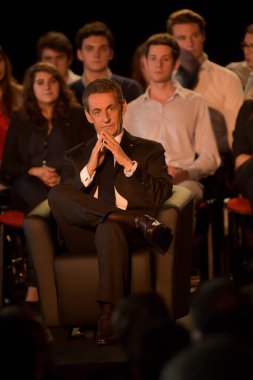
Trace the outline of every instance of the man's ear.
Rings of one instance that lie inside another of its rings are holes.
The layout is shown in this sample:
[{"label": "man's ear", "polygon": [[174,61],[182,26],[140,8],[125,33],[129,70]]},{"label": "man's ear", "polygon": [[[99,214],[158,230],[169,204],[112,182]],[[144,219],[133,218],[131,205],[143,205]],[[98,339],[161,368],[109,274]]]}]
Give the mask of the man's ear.
[{"label": "man's ear", "polygon": [[178,58],[175,62],[174,69],[172,70],[178,70],[179,67],[181,63],[179,59]]},{"label": "man's ear", "polygon": [[91,117],[89,112],[85,110],[85,115],[89,123],[93,124],[93,121]]},{"label": "man's ear", "polygon": [[127,109],[127,104],[125,100],[124,99],[124,103],[122,105],[122,115],[124,115]]},{"label": "man's ear", "polygon": [[76,56],[77,54],[77,59],[82,62],[83,62],[83,58],[82,51],[81,49],[77,49]]}]

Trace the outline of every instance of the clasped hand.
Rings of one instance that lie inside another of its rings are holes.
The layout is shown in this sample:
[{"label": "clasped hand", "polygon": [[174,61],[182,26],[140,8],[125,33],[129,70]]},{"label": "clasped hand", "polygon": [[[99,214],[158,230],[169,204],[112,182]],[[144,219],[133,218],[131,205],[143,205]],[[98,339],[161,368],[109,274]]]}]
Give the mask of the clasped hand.
[{"label": "clasped hand", "polygon": [[92,176],[96,169],[101,165],[105,158],[106,149],[110,150],[113,155],[116,162],[127,170],[131,169],[133,165],[132,161],[126,154],[120,145],[115,139],[114,137],[107,133],[108,132],[103,131],[100,135],[97,142],[94,147],[91,154],[89,161],[86,166],[90,176]]},{"label": "clasped hand", "polygon": [[30,168],[29,173],[29,174],[37,177],[46,185],[50,187],[52,187],[56,185],[60,182],[60,176],[56,170],[55,168],[45,165],[38,167],[34,167]]}]

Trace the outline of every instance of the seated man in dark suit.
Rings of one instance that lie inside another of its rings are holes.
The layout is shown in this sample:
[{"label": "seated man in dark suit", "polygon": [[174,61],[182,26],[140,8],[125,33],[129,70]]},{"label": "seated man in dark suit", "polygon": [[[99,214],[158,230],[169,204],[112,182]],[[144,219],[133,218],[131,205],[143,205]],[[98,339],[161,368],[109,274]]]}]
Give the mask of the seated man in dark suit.
[{"label": "seated man in dark suit", "polygon": [[[121,88],[115,81],[108,79],[98,79],[89,84],[83,96],[83,102],[86,116],[89,122],[94,124],[97,135],[88,141],[68,151],[64,158],[63,170],[61,174],[61,183],[51,190],[49,196],[49,204],[58,223],[66,244],[70,252],[74,250],[78,243],[75,233],[81,229],[82,233],[94,231],[94,242],[98,256],[99,278],[97,301],[101,308],[101,315],[98,325],[96,340],[98,344],[108,344],[114,341],[111,325],[111,314],[113,307],[128,290],[129,284],[129,273],[130,252],[133,248],[150,244],[157,250],[166,252],[171,242],[171,236],[170,229],[149,215],[155,216],[158,210],[172,193],[172,180],[167,171],[164,154],[164,150],[161,144],[153,141],[135,137],[123,129],[123,115],[126,109],[126,105]],[[85,246],[77,249],[85,251]],[[110,169],[110,156],[112,160],[112,166]]]}]

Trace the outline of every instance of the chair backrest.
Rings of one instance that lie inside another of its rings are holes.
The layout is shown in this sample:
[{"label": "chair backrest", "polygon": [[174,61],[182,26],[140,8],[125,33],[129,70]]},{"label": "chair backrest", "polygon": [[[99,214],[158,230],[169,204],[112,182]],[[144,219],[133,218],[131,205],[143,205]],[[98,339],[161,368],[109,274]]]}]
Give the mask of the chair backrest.
[{"label": "chair backrest", "polygon": [[[24,230],[29,251],[32,258],[37,280],[42,313],[45,325],[49,327],[70,327],[84,325],[94,325],[97,321],[99,314],[99,309],[95,300],[98,277],[98,266],[96,252],[89,252],[71,255],[66,252],[56,254],[56,249],[52,235],[53,228],[50,222],[50,210],[46,201],[39,206],[27,215],[24,222]],[[193,208],[193,198],[189,190],[179,186],[174,186],[172,196],[164,204],[158,215],[158,219],[170,227],[174,236],[173,242],[165,255],[154,254],[150,248],[140,249],[133,252],[132,257],[131,288],[132,292],[155,290],[164,297],[173,318],[178,318],[187,314],[189,309],[192,242]]]}]

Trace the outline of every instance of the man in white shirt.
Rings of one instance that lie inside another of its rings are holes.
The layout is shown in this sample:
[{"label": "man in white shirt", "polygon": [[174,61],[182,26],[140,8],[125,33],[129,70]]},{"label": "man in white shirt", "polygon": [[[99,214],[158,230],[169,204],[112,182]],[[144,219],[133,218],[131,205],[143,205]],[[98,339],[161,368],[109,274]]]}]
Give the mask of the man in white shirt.
[{"label": "man in white shirt", "polygon": [[250,24],[246,29],[243,41],[242,40],[241,47],[243,51],[244,60],[239,62],[232,62],[226,66],[230,70],[237,74],[241,82],[246,98],[250,89],[253,88],[253,24]]},{"label": "man in white shirt", "polygon": [[[232,145],[232,136],[237,115],[244,98],[243,90],[240,81],[237,76],[229,70],[209,60],[203,49],[206,36],[205,31],[206,22],[202,16],[188,9],[182,9],[171,14],[168,19],[167,24],[167,31],[174,36],[180,47],[191,53],[200,64],[197,83],[193,90],[203,95],[209,107],[223,115],[227,128],[226,135],[227,144],[221,144],[217,141],[220,153],[228,152]],[[222,138],[220,131],[216,131],[216,125],[213,123],[214,132],[217,140]],[[218,124],[217,129],[221,128]]]},{"label": "man in white shirt", "polygon": [[200,201],[203,196],[203,186],[199,180],[213,174],[219,166],[220,160],[212,129],[207,105],[202,96],[190,90],[184,88],[171,78],[179,56],[180,48],[175,39],[167,33],[152,35],[146,42],[144,63],[149,77],[149,85],[145,93],[133,101],[129,103],[127,111],[124,117],[124,126],[129,132],[139,136],[160,142],[165,150],[165,156],[169,174],[173,176],[173,184],[179,184],[191,190],[196,200]]}]

